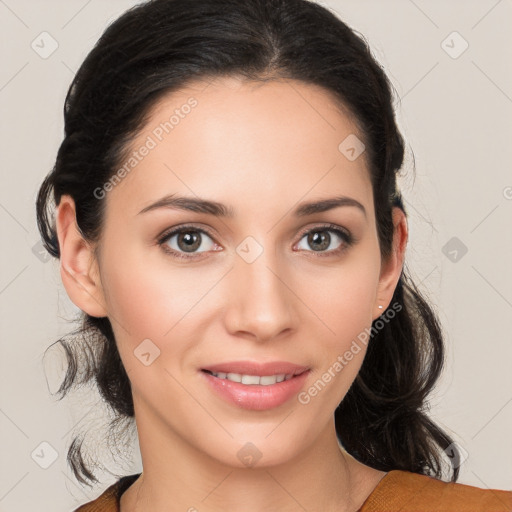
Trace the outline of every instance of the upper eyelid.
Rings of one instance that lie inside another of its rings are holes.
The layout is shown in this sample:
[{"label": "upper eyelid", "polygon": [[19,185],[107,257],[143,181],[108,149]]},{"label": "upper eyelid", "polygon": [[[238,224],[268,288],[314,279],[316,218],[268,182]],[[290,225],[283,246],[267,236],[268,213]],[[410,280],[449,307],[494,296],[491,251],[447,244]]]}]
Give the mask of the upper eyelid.
[{"label": "upper eyelid", "polygon": [[181,232],[193,231],[197,231],[203,233],[207,235],[212,239],[216,236],[206,228],[190,225],[183,225],[185,226],[180,226],[166,230],[160,235],[158,237],[159,241],[167,240],[173,236],[177,235]]}]

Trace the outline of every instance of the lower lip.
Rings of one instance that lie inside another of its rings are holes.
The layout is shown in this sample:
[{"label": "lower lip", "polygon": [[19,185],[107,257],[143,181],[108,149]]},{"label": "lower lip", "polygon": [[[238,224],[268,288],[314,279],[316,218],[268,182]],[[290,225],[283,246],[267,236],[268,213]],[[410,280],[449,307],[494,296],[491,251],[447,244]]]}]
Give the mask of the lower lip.
[{"label": "lower lip", "polygon": [[265,410],[277,407],[285,403],[300,392],[309,373],[309,369],[301,374],[293,377],[291,379],[270,385],[247,385],[226,379],[220,379],[206,372],[202,371],[201,372],[207,380],[212,389],[223,398],[243,409],[256,410]]}]

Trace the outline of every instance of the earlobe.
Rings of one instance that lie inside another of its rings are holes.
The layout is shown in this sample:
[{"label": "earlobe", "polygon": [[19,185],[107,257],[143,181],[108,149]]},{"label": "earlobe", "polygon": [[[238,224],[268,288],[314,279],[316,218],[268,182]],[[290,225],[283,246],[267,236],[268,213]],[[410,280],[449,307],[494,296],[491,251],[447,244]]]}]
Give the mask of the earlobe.
[{"label": "earlobe", "polygon": [[[402,271],[408,239],[408,228],[406,215],[400,207],[394,207],[392,212],[393,218],[394,232],[391,256],[382,264],[377,293],[377,300],[374,309],[375,310],[374,319],[381,315],[383,311],[388,308],[390,303]],[[381,304],[383,308],[379,308]]]},{"label": "earlobe", "polygon": [[69,297],[75,305],[93,317],[103,317],[107,315],[102,286],[98,270],[98,265],[91,245],[84,239],[79,230],[76,221],[76,212],[74,200],[70,195],[63,195],[56,212],[56,227],[60,251],[60,268],[62,281]]}]

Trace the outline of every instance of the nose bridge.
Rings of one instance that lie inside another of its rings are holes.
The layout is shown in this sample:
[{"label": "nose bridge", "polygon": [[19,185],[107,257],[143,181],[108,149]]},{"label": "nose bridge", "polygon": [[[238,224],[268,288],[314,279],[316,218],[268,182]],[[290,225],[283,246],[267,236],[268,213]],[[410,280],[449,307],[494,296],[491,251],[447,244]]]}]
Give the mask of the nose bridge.
[{"label": "nose bridge", "polygon": [[286,285],[286,276],[282,274],[281,268],[275,251],[270,247],[265,248],[251,237],[247,237],[237,248],[237,253],[231,278],[232,286],[229,301],[228,328],[232,331],[246,331],[262,341],[279,335],[283,330],[293,327],[292,303],[291,294]]}]

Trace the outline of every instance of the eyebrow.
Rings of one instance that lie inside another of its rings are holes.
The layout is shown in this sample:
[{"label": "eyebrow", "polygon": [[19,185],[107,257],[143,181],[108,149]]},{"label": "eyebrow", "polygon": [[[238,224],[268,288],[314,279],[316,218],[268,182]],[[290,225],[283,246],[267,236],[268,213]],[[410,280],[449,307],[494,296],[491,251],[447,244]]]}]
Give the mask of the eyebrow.
[{"label": "eyebrow", "polygon": [[[230,218],[234,217],[235,213],[233,208],[218,202],[199,198],[180,196],[176,194],[171,194],[164,197],[142,209],[139,213],[140,214],[157,209],[164,208],[175,209],[213,215],[217,217]],[[366,218],[367,214],[365,207],[360,202],[353,198],[345,196],[339,196],[331,198],[327,198],[311,202],[304,202],[299,204],[292,214],[298,217],[302,217],[323,212],[339,207],[349,206],[358,208]]]}]

